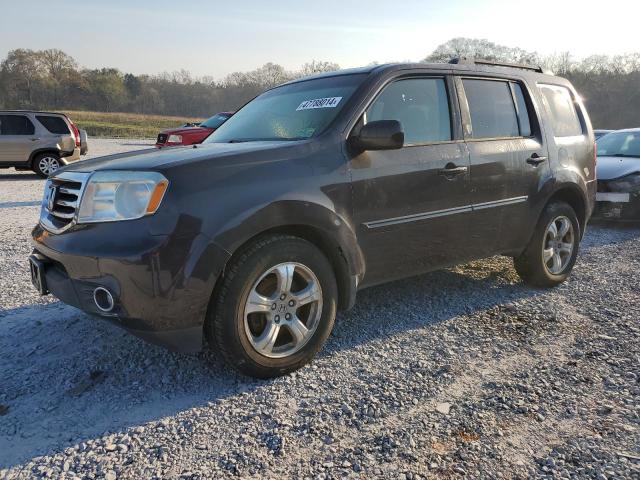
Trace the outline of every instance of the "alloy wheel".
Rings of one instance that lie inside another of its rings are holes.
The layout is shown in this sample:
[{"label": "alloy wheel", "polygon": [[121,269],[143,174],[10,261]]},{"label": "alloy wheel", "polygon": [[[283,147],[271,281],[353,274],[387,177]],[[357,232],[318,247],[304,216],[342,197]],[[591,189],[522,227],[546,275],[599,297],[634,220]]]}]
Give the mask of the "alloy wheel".
[{"label": "alloy wheel", "polygon": [[552,220],[547,227],[543,243],[543,262],[548,272],[553,275],[558,275],[562,273],[570,263],[575,245],[575,234],[572,222],[567,216],[559,216]]},{"label": "alloy wheel", "polygon": [[320,283],[311,269],[299,263],[287,262],[272,267],[257,280],[252,287],[245,303],[244,312],[244,325],[245,333],[252,347],[260,354],[270,358],[282,358],[295,354],[310,340],[318,326],[322,312],[322,291]]},{"label": "alloy wheel", "polygon": [[56,157],[46,156],[40,159],[38,163],[38,167],[41,173],[48,176],[57,171],[60,166],[59,160]]}]

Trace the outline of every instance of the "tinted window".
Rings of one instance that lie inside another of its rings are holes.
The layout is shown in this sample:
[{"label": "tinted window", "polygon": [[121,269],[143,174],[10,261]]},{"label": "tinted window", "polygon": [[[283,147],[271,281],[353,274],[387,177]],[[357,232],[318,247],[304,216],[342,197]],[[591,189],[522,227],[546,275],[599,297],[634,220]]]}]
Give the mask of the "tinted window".
[{"label": "tinted window", "polygon": [[405,133],[405,144],[417,144],[451,140],[451,125],[448,100],[444,79],[409,79],[395,82],[388,86],[378,97],[368,109],[365,116],[365,122],[369,122],[381,120],[397,120],[401,122]]},{"label": "tinted window", "polygon": [[257,97],[246,105],[225,122],[207,139],[204,143],[254,141],[265,140],[280,141],[306,139],[320,134],[334,120],[356,89],[366,78],[367,74],[349,74],[292,83],[270,90]]},{"label": "tinted window", "polygon": [[519,136],[518,121],[509,82],[486,80],[462,79],[469,107],[473,134],[473,138],[490,138],[513,137]]},{"label": "tinted window", "polygon": [[555,137],[574,136],[583,134],[580,122],[571,93],[567,88],[558,86],[546,85],[540,85],[540,89],[551,116],[551,121]]},{"label": "tinted window", "polygon": [[521,85],[517,83],[512,83],[514,94],[516,101],[518,120],[519,121],[520,135],[526,137],[531,135],[531,131],[530,118],[523,91]]},{"label": "tinted window", "polygon": [[39,115],[35,117],[50,133],[57,134],[69,134],[70,132],[68,127],[64,119],[56,116],[51,116]]},{"label": "tinted window", "polygon": [[33,135],[35,131],[34,125],[26,116],[20,115],[0,115],[0,135]]}]

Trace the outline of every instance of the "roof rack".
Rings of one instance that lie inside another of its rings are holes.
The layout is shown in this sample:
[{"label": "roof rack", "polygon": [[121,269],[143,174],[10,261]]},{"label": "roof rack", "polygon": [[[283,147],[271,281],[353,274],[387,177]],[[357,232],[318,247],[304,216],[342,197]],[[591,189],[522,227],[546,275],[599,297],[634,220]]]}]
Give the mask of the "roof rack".
[{"label": "roof rack", "polygon": [[449,61],[450,64],[473,65],[497,66],[501,67],[516,68],[533,71],[540,73],[544,73],[543,69],[539,66],[535,66],[511,63],[503,62],[498,62],[489,60],[469,58],[465,57],[457,57],[459,58],[454,58]]}]

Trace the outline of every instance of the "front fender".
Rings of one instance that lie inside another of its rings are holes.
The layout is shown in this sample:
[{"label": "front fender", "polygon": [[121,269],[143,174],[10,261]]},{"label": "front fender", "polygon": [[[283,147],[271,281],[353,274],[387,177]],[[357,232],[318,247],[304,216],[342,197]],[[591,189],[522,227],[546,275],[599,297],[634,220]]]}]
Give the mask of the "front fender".
[{"label": "front fender", "polygon": [[248,210],[237,216],[230,222],[220,227],[212,236],[216,244],[231,253],[235,252],[238,248],[260,234],[270,231],[285,228],[297,228],[315,230],[327,239],[331,239],[339,249],[346,262],[349,274],[360,278],[364,275],[365,267],[363,254],[358,244],[354,228],[344,214],[339,213],[329,206],[320,204],[308,199],[282,199],[260,207]]}]

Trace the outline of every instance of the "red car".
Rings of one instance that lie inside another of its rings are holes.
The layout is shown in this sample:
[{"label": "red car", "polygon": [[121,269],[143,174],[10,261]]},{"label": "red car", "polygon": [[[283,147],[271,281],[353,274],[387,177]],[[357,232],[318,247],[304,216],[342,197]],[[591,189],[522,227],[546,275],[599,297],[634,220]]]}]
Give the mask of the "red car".
[{"label": "red car", "polygon": [[179,128],[164,130],[158,135],[156,145],[158,147],[185,145],[199,144],[233,115],[233,112],[222,112],[197,125],[186,125]]}]

